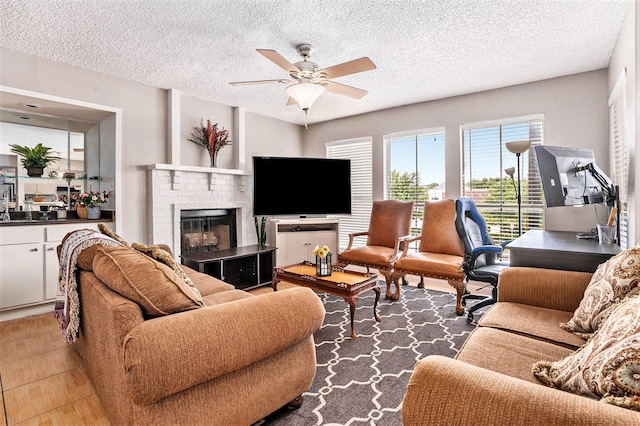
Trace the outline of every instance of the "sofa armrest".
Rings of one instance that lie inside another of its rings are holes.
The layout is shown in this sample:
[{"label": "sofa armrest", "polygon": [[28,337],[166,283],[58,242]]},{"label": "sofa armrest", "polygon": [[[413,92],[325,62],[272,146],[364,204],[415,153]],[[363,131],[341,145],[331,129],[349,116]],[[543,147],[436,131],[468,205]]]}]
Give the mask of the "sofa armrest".
[{"label": "sofa armrest", "polygon": [[487,425],[491,424],[564,425],[578,424],[585,425],[622,424],[640,424],[640,413],[515,378],[441,356],[429,356],[417,363],[409,382],[403,403],[402,412],[404,426],[443,425],[460,425],[464,424]]},{"label": "sofa armrest", "polygon": [[498,301],[517,303],[569,312],[574,312],[579,305],[584,295],[584,292],[592,277],[591,273],[523,267],[510,267],[504,269],[499,276],[498,287]]},{"label": "sofa armrest", "polygon": [[322,326],[325,310],[318,296],[311,289],[299,287],[162,317],[146,321],[129,332],[124,341],[124,366],[130,395],[136,404],[149,405],[163,398],[265,359],[307,339],[312,339],[312,334]]}]

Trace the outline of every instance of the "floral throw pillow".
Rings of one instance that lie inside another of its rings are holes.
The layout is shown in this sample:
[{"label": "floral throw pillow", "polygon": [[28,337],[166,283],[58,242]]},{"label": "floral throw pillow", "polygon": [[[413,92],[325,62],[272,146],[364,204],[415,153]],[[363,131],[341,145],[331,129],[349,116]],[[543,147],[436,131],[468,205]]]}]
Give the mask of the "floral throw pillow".
[{"label": "floral throw pillow", "polygon": [[597,330],[602,322],[611,312],[619,302],[628,297],[639,293],[640,275],[640,245],[633,248],[628,249],[613,257],[598,267],[585,291],[584,296],[578,308],[569,322],[560,325],[563,329],[574,333],[586,339]]},{"label": "floral throw pillow", "polygon": [[556,362],[541,361],[534,364],[532,372],[538,379],[548,386],[569,392],[601,400],[611,404],[640,411],[640,297],[634,296],[617,305],[608,318],[604,320],[597,333],[582,347],[564,359]]}]

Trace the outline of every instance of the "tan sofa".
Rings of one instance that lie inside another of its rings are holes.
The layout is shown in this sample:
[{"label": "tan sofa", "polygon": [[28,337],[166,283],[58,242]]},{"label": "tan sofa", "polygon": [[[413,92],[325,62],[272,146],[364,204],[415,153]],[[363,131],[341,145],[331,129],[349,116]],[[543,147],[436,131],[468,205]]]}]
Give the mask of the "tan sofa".
[{"label": "tan sofa", "polygon": [[81,312],[80,332],[75,346],[83,359],[89,376],[112,424],[166,424],[249,425],[291,402],[310,388],[316,370],[316,355],[312,333],[321,328],[325,311],[317,295],[305,287],[254,296],[221,281],[186,267],[184,269],[202,295],[205,307],[153,318],[145,317],[139,305],[117,293],[97,277],[96,262],[83,260],[79,265],[79,289]]},{"label": "tan sofa", "polygon": [[640,424],[640,412],[618,407],[596,400],[544,386],[532,373],[532,365],[538,361],[557,361],[569,355],[585,343],[583,339],[559,327],[559,323],[567,323],[579,305],[591,277],[589,273],[573,272],[528,268],[506,268],[500,276],[498,302],[483,317],[455,359],[438,356],[429,356],[418,362],[412,375],[404,398],[402,410],[404,425],[459,425],[463,424],[486,425],[621,425]]}]

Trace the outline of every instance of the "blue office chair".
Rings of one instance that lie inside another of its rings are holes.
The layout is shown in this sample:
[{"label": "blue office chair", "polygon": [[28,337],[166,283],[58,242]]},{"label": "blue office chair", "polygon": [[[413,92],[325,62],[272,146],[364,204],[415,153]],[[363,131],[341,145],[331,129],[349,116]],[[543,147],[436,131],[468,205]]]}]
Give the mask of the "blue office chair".
[{"label": "blue office chair", "polygon": [[502,253],[506,242],[501,245],[494,244],[487,230],[485,221],[471,198],[467,197],[456,198],[456,217],[455,222],[457,231],[462,243],[465,256],[463,264],[463,271],[465,275],[465,284],[470,280],[478,281],[490,284],[492,288],[491,296],[475,295],[465,292],[461,304],[465,306],[468,299],[479,299],[480,301],[468,309],[467,321],[472,322],[474,317],[474,312],[483,307],[496,303],[498,291],[498,277],[500,273],[508,264],[499,262],[499,257]]}]

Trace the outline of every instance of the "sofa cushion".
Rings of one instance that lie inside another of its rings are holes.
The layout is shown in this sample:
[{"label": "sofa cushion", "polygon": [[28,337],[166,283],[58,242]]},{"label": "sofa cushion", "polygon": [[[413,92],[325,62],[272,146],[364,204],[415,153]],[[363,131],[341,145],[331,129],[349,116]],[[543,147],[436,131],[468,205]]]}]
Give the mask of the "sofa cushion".
[{"label": "sofa cushion", "polygon": [[182,278],[189,287],[199,296],[202,296],[191,280],[169,252],[162,249],[156,245],[146,245],[135,242],[130,246],[134,249],[166,265],[174,271],[178,276]]},{"label": "sofa cushion", "polygon": [[640,297],[633,297],[619,304],[602,323],[597,333],[580,349],[563,359],[555,362],[543,361],[534,364],[533,373],[541,381],[551,387],[593,398],[624,407],[640,410]]},{"label": "sofa cushion", "polygon": [[93,269],[96,276],[114,291],[135,302],[140,306],[145,315],[155,317],[204,307],[202,297],[198,295],[172,270],[167,266],[129,247],[103,247],[96,253],[93,263]]},{"label": "sofa cushion", "polygon": [[555,344],[559,344],[574,350],[585,344],[583,339],[559,327],[558,324],[567,322],[573,314],[569,312],[510,302],[499,302],[486,312],[478,323],[479,326],[496,328],[524,335],[541,340],[548,341]]},{"label": "sofa cushion", "polygon": [[561,359],[572,353],[572,350],[547,342],[530,338],[505,331],[484,327],[478,327],[471,334],[464,344],[456,358],[461,361],[496,372],[535,383],[539,383],[531,371],[531,364],[542,359]]},{"label": "sofa cushion", "polygon": [[208,307],[230,302],[236,301],[241,299],[250,298],[255,296],[247,292],[240,290],[231,290],[210,294],[203,297],[204,304]]},{"label": "sofa cushion", "polygon": [[615,305],[628,296],[639,293],[638,285],[640,281],[640,245],[630,249],[628,249],[613,257],[598,267],[585,291],[584,296],[578,308],[571,319],[566,323],[560,326],[566,330],[573,332],[586,338],[597,330],[602,322],[611,312]]},{"label": "sofa cushion", "polygon": [[212,276],[196,271],[188,266],[182,265],[182,268],[203,297],[207,295],[230,290],[234,290],[234,286]]}]

